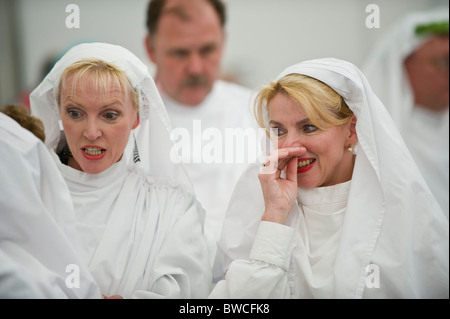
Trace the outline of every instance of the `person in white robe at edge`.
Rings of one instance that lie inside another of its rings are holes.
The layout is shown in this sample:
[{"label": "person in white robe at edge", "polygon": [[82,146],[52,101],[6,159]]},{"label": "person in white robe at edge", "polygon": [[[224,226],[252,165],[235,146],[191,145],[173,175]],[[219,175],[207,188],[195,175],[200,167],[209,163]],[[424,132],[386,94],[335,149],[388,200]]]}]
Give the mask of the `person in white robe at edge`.
[{"label": "person in white robe at edge", "polygon": [[258,127],[251,113],[251,107],[255,92],[241,85],[220,79],[220,65],[225,45],[226,6],[221,0],[150,0],[148,7],[146,20],[147,30],[145,45],[149,58],[155,65],[155,80],[162,97],[174,129],[173,136],[180,148],[181,156],[199,199],[206,211],[205,230],[212,265],[216,249],[216,244],[230,197],[237,180],[249,162],[256,162],[257,152],[247,143],[257,144],[253,137]]},{"label": "person in white robe at edge", "polygon": [[78,236],[76,232],[74,210],[69,191],[51,156],[42,141],[10,117],[0,112],[0,157],[2,162],[0,169],[0,299],[30,299],[101,298],[101,293],[87,266],[77,254]]},{"label": "person in white robe at edge", "polygon": [[270,153],[265,167],[250,165],[240,178],[232,196],[219,243],[213,274],[217,283],[209,298],[448,298],[449,225],[441,208],[427,186],[386,109],[371,89],[366,79],[357,67],[348,62],[332,58],[307,61],[288,67],[266,88],[259,93],[256,108],[260,124],[277,132],[278,149]]},{"label": "person in white robe at edge", "polygon": [[449,7],[420,12],[412,12],[405,16],[389,30],[386,37],[381,39],[374,47],[362,68],[373,88],[388,110],[396,123],[412,155],[430,188],[448,217],[449,213],[449,36]]},{"label": "person in white robe at edge", "polygon": [[[211,268],[203,232],[204,211],[194,195],[191,183],[184,170],[171,153],[173,146],[169,135],[171,128],[164,106],[156,87],[145,66],[134,54],[121,46],[103,43],[85,43],[73,47],[61,58],[39,86],[30,95],[32,114],[40,118],[44,123],[47,145],[70,190],[75,208],[78,230],[83,240],[81,252],[87,263],[105,298],[205,298],[211,289]],[[60,131],[59,120],[64,130]]]}]

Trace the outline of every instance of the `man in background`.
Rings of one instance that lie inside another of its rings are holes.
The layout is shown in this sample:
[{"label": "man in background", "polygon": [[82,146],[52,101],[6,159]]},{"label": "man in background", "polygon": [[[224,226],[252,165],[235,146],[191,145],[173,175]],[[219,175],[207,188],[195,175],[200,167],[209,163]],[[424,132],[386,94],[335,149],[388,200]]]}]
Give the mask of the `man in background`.
[{"label": "man in background", "polygon": [[375,92],[383,102],[397,125],[413,157],[428,185],[448,217],[449,213],[449,37],[449,14],[448,7],[421,12],[414,12],[405,16],[388,32],[388,36],[377,44],[369,57],[363,70]]},{"label": "man in background", "polygon": [[[252,99],[252,91],[237,84],[220,80],[220,63],[224,52],[226,12],[224,4],[219,0],[152,0],[149,4],[147,15],[147,35],[145,39],[145,45],[149,57],[156,67],[155,81],[163,99],[174,130],[181,129],[189,133],[190,140],[180,144],[182,157],[199,199],[206,211],[205,234],[210,246],[211,262],[213,262],[216,248],[216,242],[222,227],[222,221],[235,183],[251,157],[246,154],[243,161],[240,156],[245,149],[238,149],[230,144],[230,139],[226,140],[227,130],[229,135],[231,129],[256,129],[257,125],[251,113]],[[211,149],[211,142],[220,147]],[[230,162],[230,152],[235,152]]]}]

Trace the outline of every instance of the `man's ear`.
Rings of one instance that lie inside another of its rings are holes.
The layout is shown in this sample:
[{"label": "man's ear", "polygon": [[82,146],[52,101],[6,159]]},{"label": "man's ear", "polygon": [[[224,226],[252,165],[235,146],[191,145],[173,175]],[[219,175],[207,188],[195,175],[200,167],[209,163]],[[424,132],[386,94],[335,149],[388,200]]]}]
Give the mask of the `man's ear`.
[{"label": "man's ear", "polygon": [[146,50],[148,56],[153,63],[155,63],[155,52],[152,44],[152,40],[150,36],[150,35],[147,34],[144,39],[144,43]]}]

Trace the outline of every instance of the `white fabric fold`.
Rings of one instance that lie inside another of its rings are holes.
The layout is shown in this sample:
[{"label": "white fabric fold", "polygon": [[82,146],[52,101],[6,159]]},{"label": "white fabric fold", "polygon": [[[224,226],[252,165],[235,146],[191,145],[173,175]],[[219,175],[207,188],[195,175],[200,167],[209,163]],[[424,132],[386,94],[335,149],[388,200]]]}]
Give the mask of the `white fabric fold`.
[{"label": "white fabric fold", "polygon": [[6,115],[0,113],[0,157],[2,161],[0,168],[0,291],[0,298],[101,298],[101,294],[95,282],[81,258],[76,253],[78,246],[78,235],[76,235],[74,210],[68,189],[44,144],[32,134]]},{"label": "white fabric fold", "polygon": [[[263,261],[281,268],[287,271],[289,267],[292,250],[291,248],[293,233],[293,229],[284,225],[266,222],[261,222],[255,238],[255,242],[252,247],[249,258],[252,260]],[[271,236],[266,236],[267,232],[271,234]]]}]

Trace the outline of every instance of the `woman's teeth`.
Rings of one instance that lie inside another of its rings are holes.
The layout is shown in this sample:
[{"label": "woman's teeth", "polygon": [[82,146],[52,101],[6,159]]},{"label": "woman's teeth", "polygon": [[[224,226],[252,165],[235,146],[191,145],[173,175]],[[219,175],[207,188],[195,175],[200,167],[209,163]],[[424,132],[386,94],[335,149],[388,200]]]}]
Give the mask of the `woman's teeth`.
[{"label": "woman's teeth", "polygon": [[314,162],[316,160],[314,159],[307,159],[309,160],[299,161],[298,164],[298,168],[301,168],[306,166]]},{"label": "woman's teeth", "polygon": [[84,150],[86,154],[93,156],[97,156],[101,154],[104,150],[103,150],[99,148],[88,147],[90,148],[85,148]]}]

